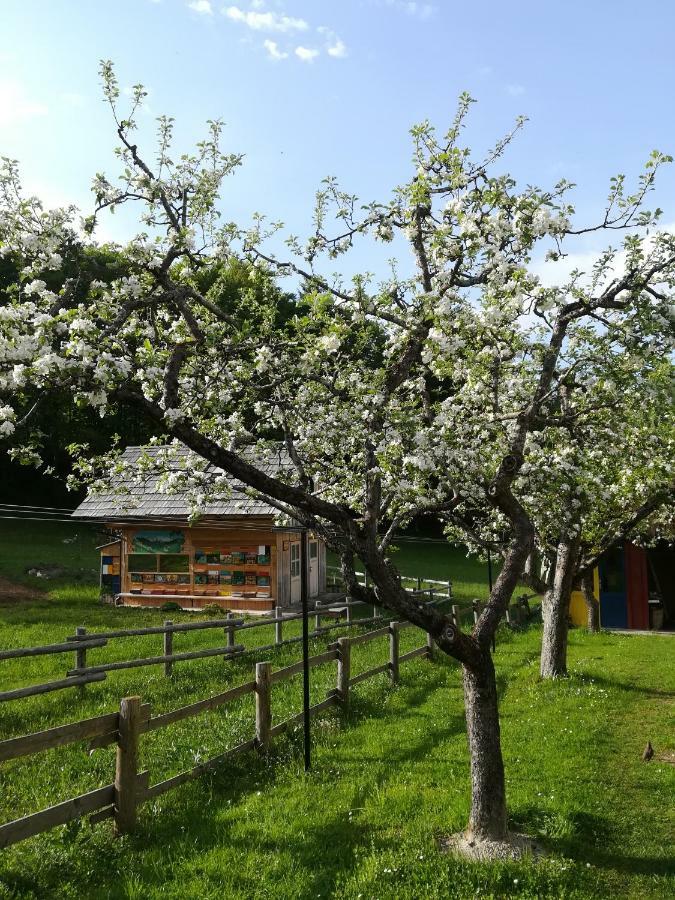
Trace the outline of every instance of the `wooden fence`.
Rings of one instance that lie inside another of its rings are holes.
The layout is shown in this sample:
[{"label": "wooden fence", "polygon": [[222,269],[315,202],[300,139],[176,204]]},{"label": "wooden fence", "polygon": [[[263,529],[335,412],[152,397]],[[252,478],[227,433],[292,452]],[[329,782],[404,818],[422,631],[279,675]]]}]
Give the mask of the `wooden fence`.
[{"label": "wooden fence", "polygon": [[[0,651],[0,661],[49,654],[73,653],[75,665],[66,671],[64,678],[0,692],[0,702],[8,701],[75,687],[83,689],[86,685],[106,680],[108,672],[148,666],[163,665],[165,677],[171,676],[174,663],[212,657],[221,657],[225,660],[240,657],[248,653],[261,653],[279,646],[297,643],[302,640],[301,635],[283,639],[284,624],[302,619],[302,613],[285,614],[277,607],[272,618],[268,617],[253,621],[245,621],[230,612],[226,618],[201,622],[177,623],[167,620],[162,625],[91,633],[79,626],[74,635],[69,635],[63,642],[28,648],[18,648]],[[337,628],[349,628],[374,623],[382,618],[381,610],[373,606],[373,616],[356,618],[353,611],[358,607],[363,608],[364,602],[337,596],[332,601],[317,602],[311,612],[315,626],[309,636],[317,637]],[[111,662],[91,662],[88,652],[106,647],[110,641],[146,635],[161,635],[163,639],[162,652],[155,655]],[[225,645],[175,653],[173,647],[173,634],[222,628],[225,636]],[[248,648],[236,641],[237,632],[274,625],[274,642]],[[456,627],[461,628],[463,621],[476,621],[484,605],[474,600],[472,608],[451,607],[451,616]],[[519,624],[530,614],[526,599],[522,598],[507,610],[506,619],[508,625]],[[436,605],[448,602],[444,594],[437,598],[435,588],[419,590],[413,590],[412,594],[430,597],[429,604]]]},{"label": "wooden fence", "polygon": [[[232,756],[254,749],[262,753],[267,752],[274,738],[303,718],[301,713],[272,726],[273,685],[301,673],[301,661],[274,672],[270,662],[258,662],[255,666],[255,678],[221,693],[156,716],[151,716],[151,707],[136,696],[122,698],[118,712],[102,715],[0,742],[0,762],[32,755],[49,749],[88,739],[90,751],[113,744],[117,745],[115,776],[112,783],[0,826],[0,849],[87,815],[93,824],[113,817],[116,834],[125,834],[135,828],[138,806],[219,766]],[[149,771],[139,771],[139,746],[142,735],[214,709],[251,693],[255,694],[255,733],[252,738],[194,767],[151,785]],[[420,656],[433,658],[433,639],[427,634],[425,645],[403,654],[399,653],[399,634],[402,629],[414,626],[407,622],[391,622],[386,626],[351,637],[341,637],[324,652],[309,658],[310,667],[337,662],[336,686],[325,699],[309,708],[312,715],[333,705],[348,706],[351,690],[355,685],[386,672],[394,684],[398,681],[400,664]],[[352,676],[351,671],[351,652],[354,647],[384,637],[389,639],[389,662]]]}]

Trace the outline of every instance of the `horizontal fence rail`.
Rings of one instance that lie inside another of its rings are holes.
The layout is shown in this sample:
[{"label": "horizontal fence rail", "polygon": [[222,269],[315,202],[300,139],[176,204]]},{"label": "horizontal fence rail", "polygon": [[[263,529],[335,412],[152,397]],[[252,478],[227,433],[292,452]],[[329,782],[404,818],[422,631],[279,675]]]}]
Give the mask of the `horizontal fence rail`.
[{"label": "horizontal fence rail", "polygon": [[[218,694],[156,716],[151,716],[151,708],[138,697],[126,697],[120,701],[119,712],[106,714],[0,742],[0,760],[5,761],[33,755],[49,749],[90,739],[90,750],[113,744],[117,745],[115,779],[113,783],[57,804],[46,809],[0,825],[0,848],[9,846],[30,837],[88,815],[92,824],[113,818],[117,835],[134,831],[138,808],[147,801],[218,768],[235,755],[253,750],[266,754],[275,737],[302,720],[302,712],[272,726],[272,689],[274,685],[294,677],[303,670],[300,661],[272,672],[271,662],[258,662],[255,667],[255,679]],[[139,749],[141,736],[232,702],[248,694],[255,694],[255,736],[191,768],[152,785],[147,771],[139,772]],[[419,656],[433,659],[433,640],[427,634],[425,645],[401,655],[399,651],[399,631],[412,623],[391,622],[386,626],[355,636],[342,636],[324,652],[309,658],[310,667],[337,663],[336,689],[330,691],[325,699],[310,707],[311,715],[334,706],[348,707],[351,688],[377,675],[387,673],[393,683],[399,681],[399,664]],[[351,677],[351,649],[385,637],[389,639],[389,662]]]}]

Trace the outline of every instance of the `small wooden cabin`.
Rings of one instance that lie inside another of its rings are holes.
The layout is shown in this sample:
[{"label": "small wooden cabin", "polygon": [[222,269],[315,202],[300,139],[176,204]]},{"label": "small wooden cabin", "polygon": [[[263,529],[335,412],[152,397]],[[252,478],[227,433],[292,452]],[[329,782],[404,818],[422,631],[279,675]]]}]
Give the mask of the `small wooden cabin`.
[{"label": "small wooden cabin", "polygon": [[[156,479],[149,478],[141,489],[137,484],[129,485],[123,493],[90,494],[71,515],[75,518],[99,522],[116,537],[101,547],[101,588],[126,606],[158,607],[171,600],[188,609],[197,609],[214,604],[233,610],[264,611],[299,603],[301,586],[300,533],[273,530],[277,510],[262,501],[248,497],[238,483],[231,481],[231,496],[208,505],[197,525],[190,525],[187,498],[183,495],[158,492]],[[310,532],[308,540],[308,594],[312,599],[325,591],[326,577],[325,543]],[[144,450],[128,447],[123,457],[132,464]],[[268,469],[278,470],[285,462],[281,459]]]},{"label": "small wooden cabin", "polygon": [[[600,623],[602,628],[612,628],[636,630],[673,630],[675,626],[675,548],[664,545],[654,548],[644,549],[626,541],[604,555],[594,573],[594,594],[600,605]],[[571,595],[570,616],[573,624],[583,627],[586,623],[586,609],[581,592],[576,591]]]}]

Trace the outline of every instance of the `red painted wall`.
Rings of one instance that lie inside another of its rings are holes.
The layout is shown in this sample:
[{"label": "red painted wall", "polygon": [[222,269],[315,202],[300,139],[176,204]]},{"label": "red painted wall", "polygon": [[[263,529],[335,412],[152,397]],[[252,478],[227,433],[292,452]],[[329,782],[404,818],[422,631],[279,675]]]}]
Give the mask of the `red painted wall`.
[{"label": "red painted wall", "polygon": [[646,551],[627,542],[624,549],[625,555],[626,587],[627,601],[628,627],[632,629],[649,629],[648,595],[648,576]]}]

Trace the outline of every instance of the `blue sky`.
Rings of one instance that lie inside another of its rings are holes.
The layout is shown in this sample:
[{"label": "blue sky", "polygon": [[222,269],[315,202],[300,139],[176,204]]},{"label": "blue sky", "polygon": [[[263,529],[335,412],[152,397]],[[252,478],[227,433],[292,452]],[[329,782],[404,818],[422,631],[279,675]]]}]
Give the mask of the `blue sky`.
[{"label": "blue sky", "polygon": [[[476,97],[467,138],[475,148],[487,148],[522,112],[531,120],[503,164],[522,181],[547,186],[564,176],[580,185],[574,197],[578,209],[589,215],[600,211],[611,173],[637,174],[652,147],[675,153],[675,121],[673,117],[675,4],[667,0],[637,3],[622,0],[473,2],[385,0],[236,0],[2,0],[0,16],[0,154],[20,159],[27,185],[53,203],[69,200],[86,205],[90,177],[98,170],[114,171],[110,150],[116,137],[101,99],[96,69],[100,58],[114,59],[122,86],[142,81],[151,91],[143,123],[149,130],[157,113],[172,114],[182,147],[199,138],[206,118],[221,117],[227,122],[226,148],[247,154],[243,170],[228,183],[223,204],[227,217],[245,219],[256,209],[283,220],[301,234],[311,215],[313,193],[323,175],[337,175],[343,186],[366,200],[387,198],[390,188],[409,176],[410,145],[407,130],[415,122],[427,117],[443,128],[450,120],[458,93],[466,88]],[[657,195],[669,221],[675,221],[674,172],[665,174]],[[106,225],[108,233],[122,238],[123,220]]]}]

